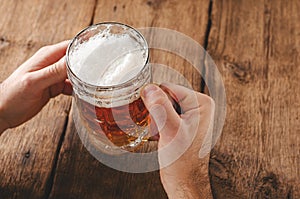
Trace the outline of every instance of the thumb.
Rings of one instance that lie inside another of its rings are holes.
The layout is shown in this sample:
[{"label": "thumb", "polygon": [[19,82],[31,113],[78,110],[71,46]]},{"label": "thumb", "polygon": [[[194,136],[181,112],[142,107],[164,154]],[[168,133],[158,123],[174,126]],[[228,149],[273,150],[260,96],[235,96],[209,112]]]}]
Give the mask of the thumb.
[{"label": "thumb", "polygon": [[160,139],[167,141],[169,141],[173,138],[175,137],[176,133],[178,130],[180,125],[181,119],[173,107],[172,104],[167,95],[162,89],[157,86],[153,84],[149,84],[145,86],[141,92],[142,98],[144,102],[146,107],[155,123],[160,134]]},{"label": "thumb", "polygon": [[43,88],[47,88],[55,84],[65,81],[66,77],[67,79],[67,75],[65,59],[64,57],[57,62],[40,70],[32,72],[36,74],[33,75],[37,81],[37,82],[41,82],[42,89]]}]

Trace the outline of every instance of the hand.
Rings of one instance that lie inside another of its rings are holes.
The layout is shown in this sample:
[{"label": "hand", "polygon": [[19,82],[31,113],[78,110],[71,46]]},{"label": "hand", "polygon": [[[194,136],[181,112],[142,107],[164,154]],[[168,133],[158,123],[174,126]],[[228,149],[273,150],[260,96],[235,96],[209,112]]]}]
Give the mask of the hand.
[{"label": "hand", "polygon": [[[158,155],[159,159],[161,180],[169,198],[212,198],[208,173],[209,153],[211,145],[211,141],[212,131],[211,133],[214,109],[214,103],[212,99],[206,95],[193,91],[184,87],[172,84],[163,84],[159,87],[155,85],[151,84],[146,86],[142,92],[142,96],[145,104],[160,134]],[[172,96],[180,104],[182,114],[178,115],[172,105],[166,93]],[[152,127],[151,129],[156,129]]]},{"label": "hand", "polygon": [[30,119],[38,113],[47,103],[50,99],[62,93],[69,95],[72,93],[72,88],[70,83],[67,79],[66,69],[64,56],[66,52],[68,41],[66,41],[53,45],[44,47],[39,50],[29,59],[24,63],[3,82],[0,85],[0,134],[6,129],[15,127]]}]

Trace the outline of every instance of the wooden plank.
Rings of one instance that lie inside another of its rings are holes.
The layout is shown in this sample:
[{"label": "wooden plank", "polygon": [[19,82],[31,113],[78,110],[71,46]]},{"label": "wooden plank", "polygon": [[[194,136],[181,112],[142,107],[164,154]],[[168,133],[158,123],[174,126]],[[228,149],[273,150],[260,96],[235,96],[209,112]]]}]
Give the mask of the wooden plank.
[{"label": "wooden plank", "polygon": [[[95,160],[82,145],[72,121],[69,121],[66,137],[63,143],[58,162],[52,192],[50,198],[63,198],[65,197],[72,198],[167,198],[160,181],[158,172],[153,172],[141,174],[133,174],[121,172],[111,169]],[[209,1],[205,0],[201,1],[148,1],[136,0],[124,1],[116,0],[107,2],[103,0],[98,2],[95,14],[94,23],[105,21],[115,21],[122,22],[137,28],[155,26],[173,29],[184,33],[201,43],[204,44],[205,33],[208,20],[208,13]],[[186,76],[193,84],[196,89],[200,89],[200,76],[193,75],[193,72],[184,59],[175,56],[170,53],[157,51],[151,53],[151,61],[171,66]],[[167,73],[160,78],[168,77]]]},{"label": "wooden plank", "polygon": [[[68,124],[68,128],[66,134],[62,147],[59,158],[58,166],[56,170],[56,174],[50,198],[165,198],[159,179],[153,177],[154,173],[138,174],[132,174],[123,172],[119,172],[102,164],[91,155],[82,144],[80,139],[76,131],[72,118],[72,113]],[[131,186],[123,184],[128,182]]]},{"label": "wooden plank", "polygon": [[212,176],[212,186],[215,198],[300,198],[300,144],[299,131],[300,95],[299,78],[300,72],[299,63],[300,40],[299,13],[300,5],[299,1],[289,1],[269,0],[262,2],[243,0],[239,1],[231,0],[221,1],[213,1],[212,18],[212,25],[208,48],[210,53],[216,62],[222,74],[226,89],[227,101],[227,117],[222,137],[211,156],[210,167],[210,172]]},{"label": "wooden plank", "polygon": [[[66,97],[61,96],[53,100],[34,118],[25,124],[15,129],[9,130],[0,136],[0,198],[45,198],[49,193],[53,178],[52,171],[57,159],[57,155],[66,123],[70,105],[71,99]],[[4,80],[8,75],[39,48],[44,45],[49,44],[70,38],[76,32],[83,27],[89,24],[92,17],[94,5],[94,1],[57,1],[40,1],[36,0],[16,1],[7,1],[3,0],[0,4],[0,64],[1,68],[0,81]]]},{"label": "wooden plank", "polygon": [[60,1],[56,0],[52,1],[37,1],[25,0],[21,2],[19,1],[9,1],[1,0],[0,11],[1,15],[0,24],[0,35],[7,40],[22,43],[28,42],[32,45],[35,43],[39,42],[43,44],[51,44],[51,43],[66,39],[71,39],[75,33],[89,24],[93,13],[94,4],[95,0],[89,0],[85,2],[80,0],[71,1],[69,0]]}]

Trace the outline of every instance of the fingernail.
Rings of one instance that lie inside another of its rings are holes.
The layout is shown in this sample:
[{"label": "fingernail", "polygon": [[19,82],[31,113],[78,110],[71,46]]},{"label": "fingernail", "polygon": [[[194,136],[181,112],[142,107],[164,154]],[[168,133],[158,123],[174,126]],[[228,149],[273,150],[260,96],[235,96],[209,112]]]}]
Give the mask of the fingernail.
[{"label": "fingernail", "polygon": [[151,98],[151,96],[152,96],[154,92],[158,90],[157,86],[156,86],[152,84],[149,84],[145,86],[142,92],[142,97],[147,98]]}]

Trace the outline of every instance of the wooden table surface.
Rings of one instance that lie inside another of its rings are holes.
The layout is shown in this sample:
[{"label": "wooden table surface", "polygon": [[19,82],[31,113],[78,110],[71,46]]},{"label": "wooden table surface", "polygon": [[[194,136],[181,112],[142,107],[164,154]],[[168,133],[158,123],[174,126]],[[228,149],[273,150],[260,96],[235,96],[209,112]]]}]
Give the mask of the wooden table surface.
[{"label": "wooden table surface", "polygon": [[[162,27],[179,31],[194,39],[206,48],[215,61],[222,76],[226,91],[227,101],[227,115],[222,135],[211,154],[210,163],[211,186],[215,198],[300,198],[300,88],[299,84],[300,70],[300,1],[296,0],[217,0],[213,1],[205,0],[110,0],[0,0],[0,65],[1,69],[0,80],[3,80],[23,62],[42,46],[71,38],[80,30],[88,25],[104,21],[118,21],[137,27]],[[0,198],[88,198],[167,198],[160,181],[158,171],[142,174],[133,174],[116,171],[98,162],[83,146],[76,132],[71,115],[71,97],[60,96],[51,101],[36,117],[20,127],[6,131],[0,138]],[[171,65],[189,79],[196,91],[200,89],[201,77],[195,74],[187,65],[186,61],[173,55],[154,50],[151,55],[153,62]]]}]

